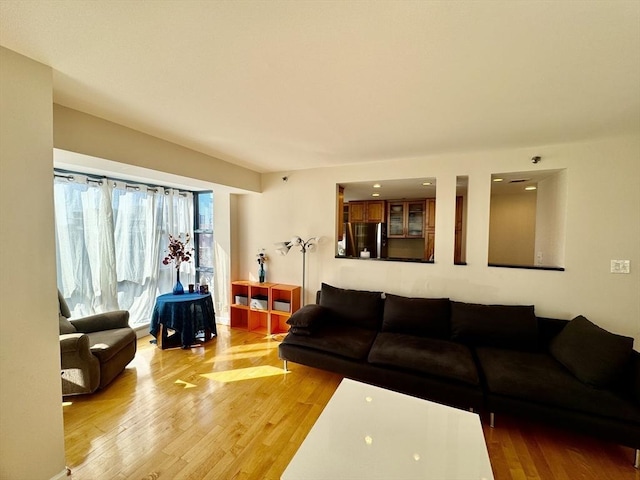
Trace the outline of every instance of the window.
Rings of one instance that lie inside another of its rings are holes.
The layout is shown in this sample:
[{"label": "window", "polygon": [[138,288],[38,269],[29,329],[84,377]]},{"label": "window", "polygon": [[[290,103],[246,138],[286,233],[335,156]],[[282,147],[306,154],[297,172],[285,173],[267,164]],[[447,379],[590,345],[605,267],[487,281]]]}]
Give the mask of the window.
[{"label": "window", "polygon": [[214,262],[213,235],[213,192],[197,192],[195,195],[196,199],[195,204],[194,236],[196,281],[201,284],[213,285]]},{"label": "window", "polygon": [[[162,265],[170,235],[192,235],[195,254],[206,269],[212,270],[212,261],[208,260],[206,247],[212,236],[211,194],[207,213],[207,202],[203,199],[201,209],[210,221],[207,225],[210,237],[196,237],[194,230],[195,219],[194,193],[158,186],[152,186],[105,178],[93,178],[82,174],[56,171],[54,193],[58,287],[67,301],[74,318],[117,309],[129,310],[130,324],[135,327],[149,323],[155,299],[160,294],[171,291],[176,280],[174,265]],[[181,264],[180,271],[182,283],[196,283],[196,261]]]}]

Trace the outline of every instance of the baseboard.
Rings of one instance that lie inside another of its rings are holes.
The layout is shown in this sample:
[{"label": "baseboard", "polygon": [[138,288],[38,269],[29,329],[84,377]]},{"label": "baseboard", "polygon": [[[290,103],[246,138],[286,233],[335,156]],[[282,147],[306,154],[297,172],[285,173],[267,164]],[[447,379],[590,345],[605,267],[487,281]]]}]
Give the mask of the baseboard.
[{"label": "baseboard", "polygon": [[61,472],[50,478],[50,480],[63,480],[67,479],[70,473],[70,469],[68,467],[64,467],[66,468]]}]

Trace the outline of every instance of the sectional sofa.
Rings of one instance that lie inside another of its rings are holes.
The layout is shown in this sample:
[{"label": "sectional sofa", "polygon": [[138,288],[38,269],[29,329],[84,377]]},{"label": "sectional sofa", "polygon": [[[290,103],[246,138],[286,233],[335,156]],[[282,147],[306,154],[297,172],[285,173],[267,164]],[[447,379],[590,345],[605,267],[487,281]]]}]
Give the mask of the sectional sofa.
[{"label": "sectional sofa", "polygon": [[379,292],[343,289],[323,284],[316,304],[304,306],[289,319],[290,330],[278,348],[286,370],[288,361],[334,372],[350,378],[456,407],[488,413],[492,427],[496,414],[508,413],[551,422],[556,425],[609,440],[636,449],[635,467],[640,464],[640,353],[633,350],[633,339],[608,332],[580,315],[571,321],[536,317],[533,305],[487,305],[459,302],[444,298],[411,298]]}]

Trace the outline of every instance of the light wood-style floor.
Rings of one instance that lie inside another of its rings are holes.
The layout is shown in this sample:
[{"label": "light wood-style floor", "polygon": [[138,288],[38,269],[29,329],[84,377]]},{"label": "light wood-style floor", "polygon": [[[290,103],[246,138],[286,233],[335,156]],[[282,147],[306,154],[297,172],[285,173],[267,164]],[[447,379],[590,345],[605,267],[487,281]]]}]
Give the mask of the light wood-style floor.
[{"label": "light wood-style floor", "polygon": [[[88,396],[67,397],[64,406],[66,457],[74,480],[125,479],[163,480],[184,479],[278,479],[340,382],[340,376],[290,363],[290,373],[284,374],[277,352],[278,341],[218,325],[218,338],[201,348],[161,350],[149,343],[150,336],[139,340],[137,357],[106,390]],[[498,417],[495,430],[485,425],[485,436],[496,480],[518,479],[607,480],[640,480],[640,472],[632,468],[633,449],[510,418]]]}]

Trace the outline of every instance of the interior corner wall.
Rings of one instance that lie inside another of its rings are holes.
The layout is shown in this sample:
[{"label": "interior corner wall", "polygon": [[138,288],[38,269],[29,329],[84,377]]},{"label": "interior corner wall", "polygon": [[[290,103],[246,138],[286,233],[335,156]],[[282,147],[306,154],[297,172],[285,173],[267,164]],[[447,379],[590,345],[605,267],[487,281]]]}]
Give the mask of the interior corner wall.
[{"label": "interior corner wall", "polygon": [[[268,281],[302,284],[302,259],[300,253],[292,249],[287,256],[277,256],[273,244],[296,235],[321,237],[318,250],[306,255],[306,302],[313,302],[315,293],[322,281],[339,287],[386,291],[401,295],[446,298],[475,303],[533,304],[537,315],[566,319],[582,314],[602,327],[619,334],[635,337],[635,348],[640,351],[640,197],[640,133],[580,142],[486,151],[455,153],[290,172],[286,183],[282,181],[283,171],[263,175],[263,194],[245,195],[238,199],[237,231],[234,244],[238,257],[232,279],[246,279],[255,276],[255,255],[260,247],[268,249]],[[375,181],[436,176],[437,186],[436,243],[435,264],[423,264],[335,258],[336,183]],[[557,271],[491,267],[487,266],[491,185],[491,174],[500,172],[566,169],[565,271]],[[440,192],[454,191],[456,175],[469,175],[466,265],[453,265],[453,232],[449,232],[455,216],[455,195],[440,196]],[[627,259],[631,261],[631,274],[610,274],[610,259]],[[529,159],[539,154],[543,160],[534,166]]]},{"label": "interior corner wall", "polygon": [[52,69],[0,46],[0,180],[0,228],[4,251],[0,283],[0,478],[10,480],[63,478],[65,468],[64,439],[58,327],[54,235],[52,170],[53,166],[52,99]]}]

